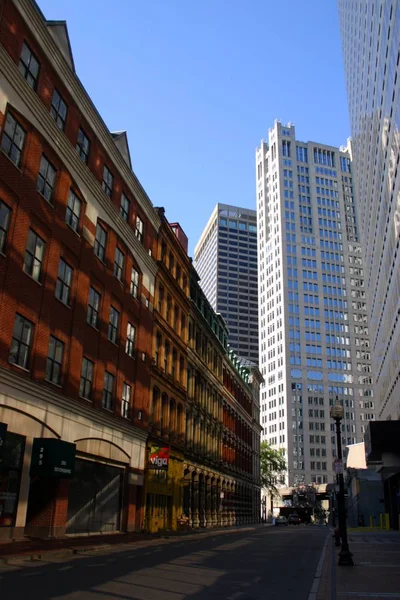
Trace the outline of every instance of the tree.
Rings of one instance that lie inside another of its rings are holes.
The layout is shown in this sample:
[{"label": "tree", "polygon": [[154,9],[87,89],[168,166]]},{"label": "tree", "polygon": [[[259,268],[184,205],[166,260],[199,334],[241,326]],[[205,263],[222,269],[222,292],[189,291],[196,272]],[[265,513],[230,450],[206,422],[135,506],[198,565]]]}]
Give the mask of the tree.
[{"label": "tree", "polygon": [[275,450],[266,442],[262,442],[260,449],[261,479],[262,486],[268,490],[271,496],[274,496],[278,494],[277,484],[285,473],[287,468],[285,458],[282,450]]}]

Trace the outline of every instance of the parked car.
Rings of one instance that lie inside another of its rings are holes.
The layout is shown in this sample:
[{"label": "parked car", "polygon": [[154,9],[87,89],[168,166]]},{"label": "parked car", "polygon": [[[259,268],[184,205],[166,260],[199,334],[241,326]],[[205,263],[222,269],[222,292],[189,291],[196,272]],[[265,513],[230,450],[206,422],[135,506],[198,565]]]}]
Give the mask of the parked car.
[{"label": "parked car", "polygon": [[275,518],[274,526],[282,525],[286,526],[288,525],[288,521],[286,517],[284,516],[279,516]]},{"label": "parked car", "polygon": [[296,514],[290,514],[288,518],[288,523],[291,524],[296,525],[300,525],[301,523],[301,518]]}]

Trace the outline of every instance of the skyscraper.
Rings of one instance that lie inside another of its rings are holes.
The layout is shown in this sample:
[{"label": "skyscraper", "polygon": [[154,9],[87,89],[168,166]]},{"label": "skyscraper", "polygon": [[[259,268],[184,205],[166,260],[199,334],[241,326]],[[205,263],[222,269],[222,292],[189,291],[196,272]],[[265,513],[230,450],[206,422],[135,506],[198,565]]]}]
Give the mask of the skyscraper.
[{"label": "skyscraper", "polygon": [[256,211],[223,204],[217,204],[195,248],[194,255],[194,265],[201,279],[201,286],[214,310],[222,314],[229,328],[229,342],[231,349],[244,359],[248,359],[258,365],[258,321],[257,260],[257,220]]},{"label": "skyscraper", "polygon": [[371,328],[370,337],[376,396],[380,419],[400,419],[400,329],[398,324],[400,309],[400,165],[400,99],[400,1],[390,0],[380,2],[369,0],[338,0],[348,100],[351,122],[358,202],[360,209],[360,228],[364,243],[365,263],[365,281]]},{"label": "skyscraper", "polygon": [[256,151],[256,170],[259,264],[260,368],[265,380],[261,390],[261,424],[264,429],[263,436],[273,447],[285,449],[288,465],[287,484],[310,483],[325,483],[332,480],[332,462],[336,455],[335,439],[329,412],[337,396],[345,408],[342,434],[345,445],[362,441],[366,421],[375,418],[363,267],[357,220],[356,200],[353,191],[351,153],[345,148],[340,149],[318,143],[297,141],[293,124],[284,125],[276,121],[269,131],[268,142],[263,141]]}]

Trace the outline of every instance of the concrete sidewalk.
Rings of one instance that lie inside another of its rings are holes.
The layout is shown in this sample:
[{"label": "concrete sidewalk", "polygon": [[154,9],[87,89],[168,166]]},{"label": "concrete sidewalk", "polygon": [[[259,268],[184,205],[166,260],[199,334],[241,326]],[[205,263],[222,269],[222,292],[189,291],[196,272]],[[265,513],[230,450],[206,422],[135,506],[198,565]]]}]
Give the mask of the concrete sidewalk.
[{"label": "concrete sidewalk", "polygon": [[47,555],[74,554],[84,553],[93,550],[103,550],[111,547],[122,546],[144,542],[150,543],[168,539],[183,539],[187,537],[205,537],[233,533],[254,531],[260,528],[270,527],[269,523],[208,529],[193,529],[176,532],[162,532],[154,534],[139,533],[113,534],[68,537],[60,539],[27,539],[20,541],[0,543],[0,563],[6,563],[17,558],[37,560]]},{"label": "concrete sidewalk", "polygon": [[338,555],[340,548],[335,547],[332,540],[328,541],[323,568],[321,573],[316,600],[375,600],[400,599],[400,532],[378,532],[353,532],[349,534],[349,546],[353,555],[354,567],[338,566]]}]

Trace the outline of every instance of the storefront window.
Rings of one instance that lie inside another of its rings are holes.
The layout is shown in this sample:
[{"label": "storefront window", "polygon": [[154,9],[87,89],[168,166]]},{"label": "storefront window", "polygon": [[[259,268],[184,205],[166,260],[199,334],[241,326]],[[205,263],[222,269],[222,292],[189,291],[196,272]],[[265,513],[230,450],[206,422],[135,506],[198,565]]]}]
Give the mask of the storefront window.
[{"label": "storefront window", "polygon": [[25,443],[25,437],[7,432],[5,443],[3,450],[2,460],[0,464],[0,526],[14,526],[16,517],[20,483]]}]

